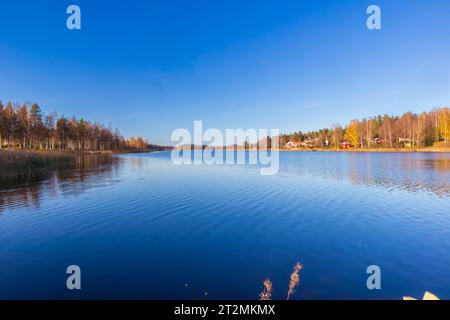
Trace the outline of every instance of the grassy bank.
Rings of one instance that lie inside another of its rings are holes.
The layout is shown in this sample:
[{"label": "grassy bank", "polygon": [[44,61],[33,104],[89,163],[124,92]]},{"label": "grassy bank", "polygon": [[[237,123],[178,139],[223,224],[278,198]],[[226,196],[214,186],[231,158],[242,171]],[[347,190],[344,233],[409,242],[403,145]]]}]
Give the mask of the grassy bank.
[{"label": "grassy bank", "polygon": [[75,157],[73,154],[61,152],[51,152],[29,151],[14,151],[4,150],[0,152],[0,175],[10,175],[13,173],[17,173],[26,172],[43,169],[67,167],[74,165],[75,161]]}]

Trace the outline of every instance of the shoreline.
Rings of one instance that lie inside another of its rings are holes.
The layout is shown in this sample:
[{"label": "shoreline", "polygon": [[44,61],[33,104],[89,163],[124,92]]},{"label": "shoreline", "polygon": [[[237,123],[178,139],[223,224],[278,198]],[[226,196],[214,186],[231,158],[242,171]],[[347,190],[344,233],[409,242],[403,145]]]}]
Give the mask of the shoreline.
[{"label": "shoreline", "polygon": [[438,147],[427,147],[425,148],[373,148],[367,149],[369,148],[362,149],[358,148],[350,149],[331,149],[315,148],[309,149],[299,148],[287,149],[281,148],[276,151],[283,152],[335,152],[358,153],[450,153],[450,148]]},{"label": "shoreline", "polygon": [[[265,151],[269,150],[273,151],[284,152],[326,152],[349,153],[450,153],[450,147],[436,147],[414,148],[368,148],[336,149],[332,148],[328,149],[322,148],[294,148],[286,149],[288,148],[268,149],[260,149],[252,148],[248,149],[240,148],[230,148],[228,149],[220,147],[215,149],[217,151],[259,151],[257,150]],[[191,151],[198,151],[203,150],[199,148],[197,149],[180,149],[178,150]],[[202,149],[204,150],[212,150],[213,148]]]},{"label": "shoreline", "polygon": [[138,150],[80,150],[48,150],[20,149],[0,149],[0,154],[13,153],[13,152],[26,154],[27,153],[32,153],[45,155],[46,154],[63,154],[68,155],[87,154],[91,154],[93,155],[97,154],[110,155],[116,154],[139,153],[149,153],[157,150],[156,149]]}]

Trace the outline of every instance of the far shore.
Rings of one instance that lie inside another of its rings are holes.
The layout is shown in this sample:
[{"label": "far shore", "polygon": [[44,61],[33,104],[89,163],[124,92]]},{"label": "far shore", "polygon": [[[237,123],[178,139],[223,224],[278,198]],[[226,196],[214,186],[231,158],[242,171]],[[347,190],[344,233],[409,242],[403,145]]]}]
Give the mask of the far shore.
[{"label": "far shore", "polygon": [[[324,148],[291,148],[263,149],[258,149],[263,151],[268,150],[282,152],[331,152],[354,153],[450,153],[450,147],[426,147],[416,148],[413,147],[409,148],[350,148],[346,149]],[[221,151],[259,151],[255,148],[244,149],[246,148],[229,148],[219,147],[214,150]],[[183,150],[201,150],[201,148],[189,149],[191,148],[183,148]],[[211,150],[214,148],[207,148],[203,150]]]},{"label": "far shore", "polygon": [[312,149],[306,148],[295,148],[289,149],[281,148],[277,151],[284,152],[341,152],[364,153],[450,153],[450,147],[424,147],[422,148],[362,148],[364,149],[358,148],[340,149],[310,148]]},{"label": "far shore", "polygon": [[44,154],[53,155],[77,155],[82,154],[103,155],[125,154],[132,153],[148,153],[160,150],[161,149],[134,149],[112,150],[63,150],[57,149],[53,150],[43,149],[10,149],[4,148],[0,149],[0,153],[8,153],[28,154],[32,153],[46,155]]}]

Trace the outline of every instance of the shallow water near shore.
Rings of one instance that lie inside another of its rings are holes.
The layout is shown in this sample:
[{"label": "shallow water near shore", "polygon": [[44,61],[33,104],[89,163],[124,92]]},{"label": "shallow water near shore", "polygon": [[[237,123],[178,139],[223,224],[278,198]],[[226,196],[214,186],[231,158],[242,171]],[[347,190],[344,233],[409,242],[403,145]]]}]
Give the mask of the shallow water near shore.
[{"label": "shallow water near shore", "polygon": [[[426,289],[445,299],[450,299],[450,153],[374,153],[292,152],[280,153],[280,170],[276,176],[262,176],[257,165],[173,165],[168,151],[155,153],[108,156],[84,155],[75,169],[53,171],[41,177],[13,186],[2,185],[0,193],[0,299],[28,298],[86,299],[112,298],[171,299],[257,299],[264,279],[271,278],[274,288],[273,299],[285,299],[293,266],[298,260],[304,265],[294,299],[400,299],[405,295],[421,297]],[[69,291],[66,287],[66,267],[73,264],[79,265],[82,272],[82,291]],[[382,290],[368,290],[366,268],[374,264],[381,267]]]}]

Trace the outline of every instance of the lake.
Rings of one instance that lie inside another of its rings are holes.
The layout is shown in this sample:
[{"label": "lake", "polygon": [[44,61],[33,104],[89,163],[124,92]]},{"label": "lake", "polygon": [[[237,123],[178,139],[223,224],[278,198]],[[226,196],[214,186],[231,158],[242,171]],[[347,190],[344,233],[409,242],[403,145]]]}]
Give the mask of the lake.
[{"label": "lake", "polygon": [[[279,174],[263,177],[256,165],[173,165],[169,152],[144,154],[130,154],[111,157],[82,156],[75,170],[55,171],[29,182],[8,186],[3,183],[0,193],[0,299],[75,299],[257,299],[266,277],[273,282],[273,299],[286,299],[290,274],[297,260],[304,265],[294,299],[401,299],[405,295],[421,297],[426,289],[444,299],[450,299],[450,153],[377,153],[281,152]],[[70,291],[66,288],[66,267],[74,264],[81,267],[82,289]],[[381,290],[367,290],[368,265],[378,265],[381,269]]]}]

